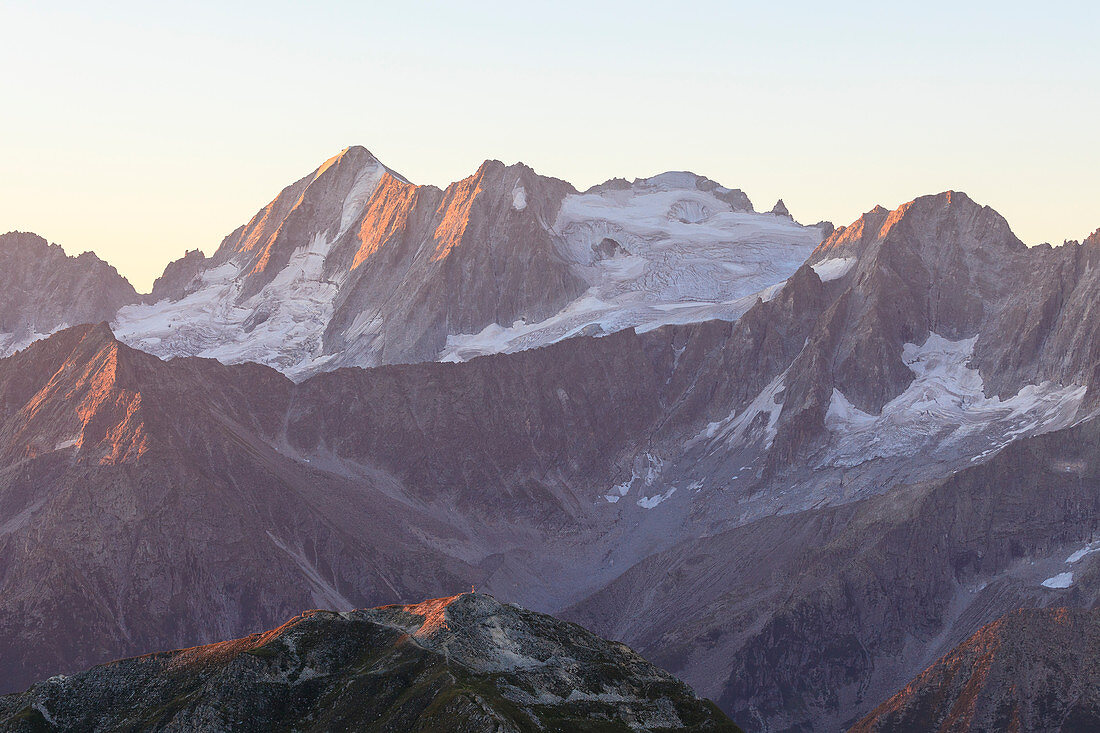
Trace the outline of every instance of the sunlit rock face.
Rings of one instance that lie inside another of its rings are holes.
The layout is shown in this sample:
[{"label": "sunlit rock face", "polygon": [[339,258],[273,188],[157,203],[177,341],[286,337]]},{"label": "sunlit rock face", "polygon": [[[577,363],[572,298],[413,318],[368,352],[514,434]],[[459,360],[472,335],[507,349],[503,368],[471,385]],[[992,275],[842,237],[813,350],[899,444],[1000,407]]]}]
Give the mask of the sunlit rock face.
[{"label": "sunlit rock face", "polygon": [[[688,172],[670,172],[631,182],[616,178],[581,194],[566,182],[539,175],[526,166],[486,161],[474,175],[443,188],[414,185],[361,147],[351,147],[285,189],[247,223],[229,235],[209,259],[196,249],[169,265],[148,294],[139,299],[130,287],[86,278],[29,298],[26,285],[9,290],[10,311],[20,311],[0,324],[0,356],[65,326],[108,320],[123,342],[159,356],[204,356],[230,363],[252,361],[269,365],[296,379],[339,367],[439,361],[463,361],[481,355],[535,348],[578,335],[599,336],[625,329],[739,318],[760,293],[789,277],[821,239],[820,227],[802,227],[789,218],[755,213],[746,194]],[[88,254],[80,259],[92,270],[107,268]]]},{"label": "sunlit rock face", "polygon": [[67,677],[54,677],[19,695],[0,697],[0,727],[17,730],[20,724],[94,731],[150,727],[210,731],[230,730],[245,722],[253,729],[418,730],[500,733],[543,729],[576,731],[629,730],[739,731],[714,705],[622,644],[605,641],[573,624],[497,601],[488,595],[470,593],[421,603],[344,612],[310,611],[272,630],[240,639],[120,661]]},{"label": "sunlit rock face", "polygon": [[138,295],[130,284],[114,268],[90,253],[69,258],[60,246],[48,244],[46,240],[34,234],[17,232],[0,235],[0,355],[7,355],[42,337],[67,326],[111,320],[121,306],[138,301]]},{"label": "sunlit rock face", "polygon": [[1015,611],[985,626],[907,684],[901,692],[890,698],[852,728],[853,733],[906,730],[936,731],[1039,730],[1083,731],[1100,729],[1100,616],[1096,611],[1057,609]]},{"label": "sunlit rock face", "polygon": [[203,355],[229,362],[254,361],[269,364],[293,376],[339,366],[434,360],[444,346],[448,332],[483,328],[487,323],[544,318],[578,295],[584,288],[555,250],[547,226],[569,185],[540,177],[524,167],[488,162],[473,176],[443,189],[412,185],[361,148],[350,148],[286,189],[247,224],[228,236],[216,253],[188,278],[176,277],[151,303],[122,310],[114,323],[116,332],[130,344],[159,355]]},{"label": "sunlit rock face", "polygon": [[599,335],[629,328],[737,317],[750,307],[757,292],[788,277],[819,241],[819,229],[753,212],[746,195],[690,173],[668,173],[631,183],[615,180],[582,194],[563,181],[538,175],[528,167],[487,161],[475,174],[444,189],[413,185],[362,148],[349,148],[285,190],[247,224],[231,234],[208,261],[197,252],[169,266],[144,304],[120,310],[112,326],[125,343],[161,356],[202,355],[230,363],[253,361],[268,364],[295,378],[338,367],[441,360],[462,361],[478,355],[536,347],[580,334]]}]

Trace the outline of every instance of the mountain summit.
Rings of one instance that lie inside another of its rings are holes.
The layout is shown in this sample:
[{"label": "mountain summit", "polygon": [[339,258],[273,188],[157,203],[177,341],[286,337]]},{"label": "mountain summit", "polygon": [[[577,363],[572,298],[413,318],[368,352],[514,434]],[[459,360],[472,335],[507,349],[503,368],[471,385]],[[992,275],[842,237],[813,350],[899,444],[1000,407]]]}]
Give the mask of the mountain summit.
[{"label": "mountain summit", "polygon": [[497,601],[490,596],[471,593],[419,603],[347,612],[309,611],[273,630],[231,641],[119,661],[68,677],[54,677],[19,695],[0,697],[0,728],[12,729],[101,731],[140,728],[216,731],[235,729],[477,731],[489,732],[638,730],[739,731],[712,703],[699,698],[685,685],[620,644],[605,641],[575,625]]},{"label": "mountain summit", "polygon": [[483,354],[532,348],[583,333],[597,336],[626,328],[737,317],[751,305],[755,293],[787,277],[820,240],[819,230],[754,212],[745,194],[690,173],[667,173],[629,183],[617,179],[579,194],[569,183],[539,175],[525,165],[486,161],[472,176],[443,188],[413,185],[361,147],[350,147],[289,187],[226,239],[209,260],[197,252],[169,265],[145,303],[119,309],[112,326],[125,343],[161,356],[201,355],[231,363],[253,361],[268,364],[295,378],[340,367],[442,360],[459,361]]}]

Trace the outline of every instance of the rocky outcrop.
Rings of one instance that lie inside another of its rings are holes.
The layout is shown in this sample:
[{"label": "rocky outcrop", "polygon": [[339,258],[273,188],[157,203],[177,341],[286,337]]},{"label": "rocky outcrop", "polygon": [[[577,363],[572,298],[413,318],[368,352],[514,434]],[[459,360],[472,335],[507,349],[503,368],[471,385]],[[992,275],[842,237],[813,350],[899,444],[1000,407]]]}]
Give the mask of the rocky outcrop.
[{"label": "rocky outcrop", "polygon": [[67,256],[61,246],[48,244],[43,238],[31,233],[10,232],[0,236],[0,355],[5,355],[61,328],[111,319],[122,305],[138,301],[138,295],[128,281],[109,265],[88,252],[75,257]]},{"label": "rocky outcrop", "polygon": [[164,300],[176,301],[182,298],[190,292],[189,288],[196,284],[196,280],[208,265],[207,257],[198,249],[186,252],[183,257],[168,264],[162,275],[155,280],[151,292],[143,299],[148,303],[154,303]]},{"label": "rocky outcrop", "polygon": [[696,697],[686,685],[642,659],[626,646],[598,638],[578,626],[496,601],[492,596],[471,593],[407,606],[393,606],[348,612],[310,611],[271,631],[236,640],[119,661],[67,677],[54,677],[21,694],[0,698],[0,730],[108,730],[126,729],[220,731],[230,729],[492,731],[567,730],[571,731],[628,730],[739,731],[711,702]]},{"label": "rocky outcrop", "polygon": [[1095,612],[1062,608],[1046,610],[1020,610],[989,624],[914,679],[904,689],[870,713],[851,729],[854,733],[877,731],[1083,731],[1100,729],[1100,616]]}]

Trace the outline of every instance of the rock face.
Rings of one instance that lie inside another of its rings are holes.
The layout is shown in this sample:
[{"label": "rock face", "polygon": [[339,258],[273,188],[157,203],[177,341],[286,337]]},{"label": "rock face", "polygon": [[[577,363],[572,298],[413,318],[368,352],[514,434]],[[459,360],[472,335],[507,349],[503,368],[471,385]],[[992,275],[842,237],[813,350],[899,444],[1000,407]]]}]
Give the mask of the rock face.
[{"label": "rock face", "polygon": [[110,266],[91,253],[84,253],[77,257],[68,257],[59,245],[49,245],[43,238],[29,233],[11,232],[0,236],[0,354],[8,354],[25,346],[34,340],[71,325],[110,320],[121,306],[138,301],[138,296],[132,286]]},{"label": "rock face", "polygon": [[150,294],[144,298],[145,302],[158,302],[164,300],[177,300],[187,295],[187,288],[208,265],[207,259],[201,251],[196,249],[188,252],[181,258],[168,264],[162,274],[154,283]]},{"label": "rock face", "polygon": [[852,732],[889,731],[974,731],[1013,730],[1086,731],[1100,729],[1100,617],[1097,612],[1064,609],[1015,611],[986,626],[923,673],[852,728]]},{"label": "rock face", "polygon": [[408,606],[392,606],[347,612],[310,611],[271,631],[241,639],[119,661],[68,677],[54,677],[21,694],[0,698],[0,727],[4,730],[56,730],[183,729],[201,731],[294,729],[299,730],[533,731],[662,730],[739,731],[711,702],[696,697],[686,685],[650,664],[623,645],[598,638],[578,626],[495,601],[491,596],[470,593]]}]

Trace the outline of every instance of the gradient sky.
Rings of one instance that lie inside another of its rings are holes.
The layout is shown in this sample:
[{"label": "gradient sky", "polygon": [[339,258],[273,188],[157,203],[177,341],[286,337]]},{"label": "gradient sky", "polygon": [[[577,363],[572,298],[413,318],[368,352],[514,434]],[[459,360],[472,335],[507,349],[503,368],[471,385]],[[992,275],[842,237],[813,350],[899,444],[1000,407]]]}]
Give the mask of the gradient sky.
[{"label": "gradient sky", "polygon": [[64,246],[70,254],[92,249],[145,291],[167,262],[196,247],[208,252],[284,187],[348,145],[359,143],[414,182],[442,185],[469,175],[486,157],[521,162],[583,188],[613,176],[639,177],[686,168],[747,192],[764,211],[781,195],[798,220],[847,223],[879,203],[891,208],[918,195],[955,188],[999,210],[1027,243],[1082,238],[1100,226],[1100,46],[1096,39],[1100,11],[1094,3],[602,2],[369,3],[193,2],[153,8],[144,3],[0,2],[0,231],[30,229]]}]

